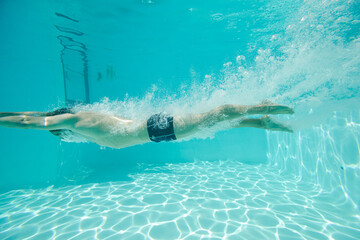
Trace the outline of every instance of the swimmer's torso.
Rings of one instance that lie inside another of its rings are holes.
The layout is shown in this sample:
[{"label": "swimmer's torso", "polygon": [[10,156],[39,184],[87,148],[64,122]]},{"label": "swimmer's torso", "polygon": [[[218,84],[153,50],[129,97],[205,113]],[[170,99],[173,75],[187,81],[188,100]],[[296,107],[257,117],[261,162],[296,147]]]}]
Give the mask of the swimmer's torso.
[{"label": "swimmer's torso", "polygon": [[77,121],[75,125],[74,129],[70,129],[73,131],[88,139],[90,141],[98,144],[104,146],[115,148],[122,148],[134,145],[139,144],[145,143],[150,141],[147,134],[146,123],[139,123],[134,121],[111,115],[107,114],[83,112],[76,113]]}]

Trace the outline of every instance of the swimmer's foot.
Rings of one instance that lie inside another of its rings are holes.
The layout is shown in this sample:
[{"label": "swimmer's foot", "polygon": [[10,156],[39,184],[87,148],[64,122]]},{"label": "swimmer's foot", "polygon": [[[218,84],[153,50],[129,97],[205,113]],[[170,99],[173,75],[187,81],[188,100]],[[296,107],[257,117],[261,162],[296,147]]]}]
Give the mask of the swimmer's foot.
[{"label": "swimmer's foot", "polygon": [[253,106],[247,109],[247,114],[270,114],[274,115],[279,114],[294,114],[294,110],[291,108],[287,106],[283,105],[279,105],[275,104],[271,105],[265,104],[260,104],[262,105]]},{"label": "swimmer's foot", "polygon": [[290,107],[284,105],[280,105],[272,102],[268,100],[264,100],[261,104],[260,106],[263,107],[266,114],[274,114],[272,115],[279,114],[294,114],[294,110]]},{"label": "swimmer's foot", "polygon": [[266,115],[260,118],[262,120],[263,128],[269,130],[276,131],[293,132],[293,131],[290,127],[286,126],[285,125],[275,121],[268,116]]}]

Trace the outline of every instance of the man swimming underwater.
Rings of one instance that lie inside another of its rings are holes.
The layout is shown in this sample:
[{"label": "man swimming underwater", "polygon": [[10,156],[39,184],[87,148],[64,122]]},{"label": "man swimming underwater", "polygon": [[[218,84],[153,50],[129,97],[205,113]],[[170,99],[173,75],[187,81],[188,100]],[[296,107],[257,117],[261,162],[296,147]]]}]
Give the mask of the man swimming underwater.
[{"label": "man swimming underwater", "polygon": [[[229,121],[229,128],[250,127],[276,131],[280,131],[293,132],[290,128],[274,121],[266,115],[275,114],[294,114],[293,109],[287,106],[268,103],[264,103],[259,105],[246,106],[240,105],[224,105],[216,108],[208,112],[197,114],[190,114],[186,116],[172,116],[161,113],[152,115],[147,121],[138,122],[113,115],[93,112],[74,112],[70,109],[65,108],[50,112],[0,112],[0,126],[4,127],[15,128],[47,130],[60,137],[63,132],[66,131],[75,133],[90,141],[100,145],[115,148],[123,148],[152,141],[156,142],[177,140],[189,137],[204,128],[209,128],[221,122]],[[264,114],[262,118],[244,118],[249,115],[257,115]]]}]

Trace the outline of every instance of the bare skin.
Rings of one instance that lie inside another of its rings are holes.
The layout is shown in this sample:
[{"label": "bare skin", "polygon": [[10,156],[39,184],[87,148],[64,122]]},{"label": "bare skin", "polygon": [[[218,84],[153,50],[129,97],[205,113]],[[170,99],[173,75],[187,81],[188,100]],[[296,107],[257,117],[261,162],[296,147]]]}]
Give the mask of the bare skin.
[{"label": "bare skin", "polygon": [[[143,143],[150,142],[147,130],[146,120],[140,124],[136,123],[132,120],[106,114],[90,112],[67,113],[54,116],[45,116],[46,113],[40,112],[0,112],[0,126],[4,127],[28,129],[49,130],[68,129],[91,141],[100,145],[115,148],[123,148]],[[220,122],[227,121],[231,121],[231,128],[249,127],[277,131],[293,132],[290,128],[276,122],[266,115],[283,114],[293,114],[294,112],[292,108],[286,106],[267,103],[263,104],[250,106],[236,105],[223,105],[208,112],[197,114],[192,114],[185,116],[174,116],[174,129],[177,140],[191,136],[201,129],[211,127]],[[249,115],[257,115],[262,114],[267,116],[259,118],[243,118]]]}]

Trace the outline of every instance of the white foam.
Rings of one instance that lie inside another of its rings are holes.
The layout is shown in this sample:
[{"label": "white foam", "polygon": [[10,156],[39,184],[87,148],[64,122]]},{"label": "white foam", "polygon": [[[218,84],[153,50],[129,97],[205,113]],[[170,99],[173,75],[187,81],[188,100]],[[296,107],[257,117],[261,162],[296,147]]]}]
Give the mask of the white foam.
[{"label": "white foam", "polygon": [[[259,38],[248,44],[250,50],[234,57],[233,61],[226,62],[221,73],[208,73],[201,79],[197,79],[197,75],[192,68],[194,83],[188,86],[181,85],[176,91],[167,92],[154,84],[143,97],[135,97],[129,96],[121,100],[110,100],[105,98],[100,102],[85,106],[76,106],[77,110],[94,111],[118,115],[130,119],[142,121],[155,113],[164,112],[176,115],[204,112],[226,103],[247,105],[252,104],[257,104],[266,99],[282,104],[286,104],[294,107],[296,111],[295,118],[300,119],[314,120],[314,124],[325,118],[344,103],[356,105],[356,101],[347,101],[351,99],[360,99],[360,83],[360,39],[355,35],[351,38],[347,38],[349,30],[356,19],[348,14],[351,4],[330,1],[320,4],[316,1],[307,1],[300,4],[292,3],[283,4],[283,1],[272,1],[269,5],[269,9],[258,13],[270,22]],[[231,18],[233,22],[242,15],[232,13],[228,16],[221,14],[212,14],[213,19],[218,21],[224,18]],[[270,19],[274,11],[282,15],[282,19]],[[282,24],[272,24],[278,20],[283,20]],[[260,46],[251,50],[253,44]],[[313,109],[311,116],[306,113]],[[301,128],[300,123],[296,128]],[[255,53],[255,57],[250,57]]]}]

